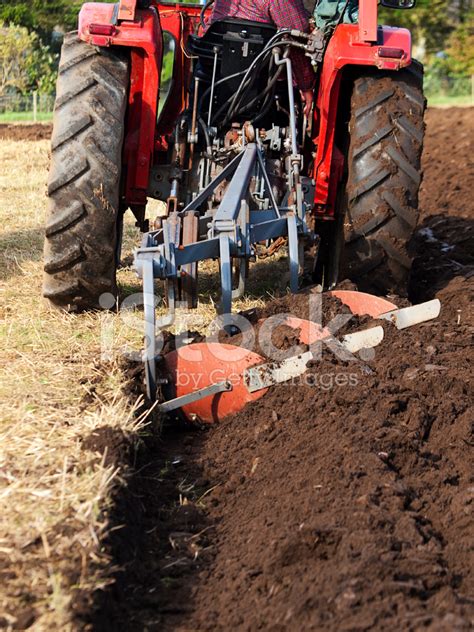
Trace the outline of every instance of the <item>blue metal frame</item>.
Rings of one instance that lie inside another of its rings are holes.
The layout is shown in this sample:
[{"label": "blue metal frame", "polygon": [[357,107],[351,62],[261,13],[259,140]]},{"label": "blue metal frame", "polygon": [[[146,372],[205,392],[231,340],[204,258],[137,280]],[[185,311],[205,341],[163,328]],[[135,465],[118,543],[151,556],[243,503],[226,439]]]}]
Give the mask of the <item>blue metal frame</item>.
[{"label": "blue metal frame", "polygon": [[[255,255],[254,244],[284,237],[288,238],[290,286],[292,293],[298,291],[300,239],[310,234],[305,222],[301,203],[295,209],[279,208],[275,199],[265,166],[261,150],[256,143],[249,143],[183,211],[171,213],[164,221],[161,229],[147,233],[144,237],[142,245],[135,253],[135,267],[144,284],[145,334],[148,346],[144,354],[148,395],[153,398],[156,391],[156,372],[155,365],[156,353],[154,337],[157,325],[161,327],[170,325],[174,318],[177,282],[183,266],[208,259],[220,259],[221,288],[220,314],[231,313],[232,300],[244,293],[247,261]],[[218,185],[232,176],[219,206],[214,215],[207,213],[200,217],[200,241],[185,245],[180,244],[180,222],[187,211],[196,211],[210,197]],[[258,167],[262,171],[268,195],[273,206],[269,209],[249,211],[247,201],[250,182]],[[167,280],[168,315],[157,323],[155,317],[154,279]],[[238,287],[233,289],[233,260],[240,260]]]}]

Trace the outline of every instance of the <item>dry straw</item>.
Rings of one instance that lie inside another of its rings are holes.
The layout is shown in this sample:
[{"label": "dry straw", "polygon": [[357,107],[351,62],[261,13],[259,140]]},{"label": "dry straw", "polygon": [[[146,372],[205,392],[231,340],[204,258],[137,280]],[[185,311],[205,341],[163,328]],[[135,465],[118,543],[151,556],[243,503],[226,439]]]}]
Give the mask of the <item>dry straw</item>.
[{"label": "dry straw", "polygon": [[[124,441],[135,439],[147,422],[146,418],[137,418],[137,404],[124,395],[125,379],[118,362],[121,349],[140,349],[142,339],[141,314],[123,315],[98,313],[74,315],[49,310],[40,299],[41,289],[43,228],[47,201],[45,196],[49,155],[49,141],[0,141],[0,332],[2,344],[0,373],[0,627],[42,630],[76,630],[73,609],[78,596],[85,603],[93,592],[109,583],[115,568],[103,545],[109,526],[108,518],[115,488],[127,482],[127,464],[110,464],[106,456],[83,450],[83,440],[101,427],[112,427],[123,432]],[[215,315],[211,294],[218,289],[217,265],[212,263],[202,268],[201,280],[202,300],[190,323],[193,329],[203,331]],[[254,277],[253,292],[266,294],[282,274],[274,268],[269,278],[265,262]],[[139,283],[131,268],[123,268],[118,275],[123,294],[139,292]],[[112,352],[107,363],[101,358],[104,324],[108,327],[108,341]],[[136,237],[131,219],[126,228],[125,254],[130,253]],[[243,309],[262,304],[262,300],[244,298],[236,308]]]}]

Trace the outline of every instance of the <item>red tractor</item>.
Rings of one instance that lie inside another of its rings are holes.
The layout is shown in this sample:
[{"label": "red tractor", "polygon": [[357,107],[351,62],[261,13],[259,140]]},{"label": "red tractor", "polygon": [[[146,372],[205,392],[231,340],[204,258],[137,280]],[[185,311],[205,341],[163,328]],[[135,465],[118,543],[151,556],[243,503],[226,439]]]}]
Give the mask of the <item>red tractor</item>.
[{"label": "red tractor", "polygon": [[[243,293],[250,262],[284,245],[289,253],[291,290],[298,290],[304,250],[313,252],[312,280],[330,290],[340,278],[352,278],[362,290],[405,294],[411,262],[407,246],[416,225],[425,100],[422,92],[422,66],[411,58],[411,38],[408,30],[378,25],[378,0],[360,0],[358,24],[339,23],[324,33],[317,29],[307,33],[244,20],[225,20],[204,28],[209,6],[150,1],[122,0],[118,3],[85,3],[80,12],[78,30],[65,36],[59,68],[49,184],[50,214],[46,229],[44,295],[54,304],[71,310],[99,306],[101,294],[115,294],[124,211],[130,208],[145,237],[135,256],[137,270],[143,279],[148,336],[154,336],[154,279],[165,280],[171,322],[175,303],[196,306],[198,265],[204,259],[219,259],[221,279],[221,312],[230,313],[232,299]],[[291,49],[303,50],[315,69],[314,108],[308,126],[292,83]],[[151,226],[144,213],[149,197],[164,201],[167,212]],[[411,8],[415,0],[381,0],[384,7]],[[163,84],[172,64],[172,75],[164,95]]]}]

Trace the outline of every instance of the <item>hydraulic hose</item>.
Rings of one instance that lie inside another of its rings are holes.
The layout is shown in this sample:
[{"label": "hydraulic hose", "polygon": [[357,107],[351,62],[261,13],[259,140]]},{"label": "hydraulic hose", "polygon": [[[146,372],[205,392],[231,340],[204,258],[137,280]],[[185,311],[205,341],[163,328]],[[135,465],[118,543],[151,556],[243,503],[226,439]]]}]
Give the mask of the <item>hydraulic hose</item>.
[{"label": "hydraulic hose", "polygon": [[[215,87],[225,82],[240,76],[244,74],[247,71],[243,70],[243,71],[229,75],[215,82]],[[205,90],[205,91],[200,98],[198,105],[198,111],[202,112],[202,106],[204,101],[211,92],[211,86]]]},{"label": "hydraulic hose", "polygon": [[[266,97],[271,92],[279,78],[283,69],[279,66],[273,76],[268,82],[266,87],[263,92],[253,99],[247,104],[242,108],[236,111],[237,114],[240,114],[250,109],[264,97]],[[272,93],[270,99],[274,96]]]},{"label": "hydraulic hose", "polygon": [[[241,93],[248,86],[244,85],[247,83],[250,74],[254,69],[258,62],[260,62],[264,57],[270,53],[272,48],[282,36],[291,32],[291,29],[282,29],[275,34],[267,43],[264,48],[254,60],[247,70],[243,79],[235,95],[224,104],[216,114],[214,118],[215,120],[228,106],[226,105],[230,102],[229,113],[233,113],[237,99],[241,97]],[[228,121],[229,115],[225,118],[224,124]],[[256,79],[252,76],[251,80],[252,82]]]},{"label": "hydraulic hose", "polygon": [[205,122],[200,115],[199,117],[198,115],[198,122],[202,129],[205,137],[206,144],[206,148],[210,148],[211,147],[211,143],[208,131],[208,128]]},{"label": "hydraulic hose", "polygon": [[214,4],[215,0],[207,0],[200,12],[200,23],[202,28],[204,29],[206,28],[205,17],[205,12]]},{"label": "hydraulic hose", "polygon": [[[261,58],[269,54],[276,45],[284,45],[287,47],[304,48],[304,45],[290,40],[275,41],[281,36],[291,32],[289,28],[284,30],[280,31],[273,36],[262,51],[255,59],[249,67],[236,93],[232,98],[229,108],[229,112],[223,122],[224,126],[234,116],[240,111],[239,106],[245,92],[252,83],[256,80],[257,73],[255,72],[249,84],[245,85],[248,75],[253,71],[256,64]],[[220,109],[215,118],[225,110],[229,101],[227,101]]]}]

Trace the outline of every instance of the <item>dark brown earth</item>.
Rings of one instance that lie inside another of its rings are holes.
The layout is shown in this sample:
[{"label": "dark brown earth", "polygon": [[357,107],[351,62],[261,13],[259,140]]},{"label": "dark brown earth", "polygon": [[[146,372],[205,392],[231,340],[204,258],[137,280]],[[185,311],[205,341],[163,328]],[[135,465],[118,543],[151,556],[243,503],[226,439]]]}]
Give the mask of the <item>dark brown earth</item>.
[{"label": "dark brown earth", "polygon": [[0,124],[0,140],[13,140],[17,141],[49,139],[51,137],[52,127],[52,123],[38,123],[36,124],[32,123],[30,124]]},{"label": "dark brown earth", "polygon": [[367,364],[339,362],[326,351],[321,362],[310,366],[305,383],[280,385],[236,416],[205,431],[196,429],[184,433],[173,430],[143,436],[135,457],[135,475],[117,500],[112,520],[125,528],[112,532],[108,545],[116,563],[121,569],[111,590],[97,594],[93,605],[77,609],[82,626],[94,630],[226,631],[373,630],[469,630],[474,624],[473,533],[472,511],[474,495],[472,390],[469,384],[472,355],[473,241],[473,173],[468,142],[474,123],[474,109],[428,110],[420,227],[412,247],[416,256],[411,287],[412,299],[418,301],[438,296],[444,305],[439,320],[399,332],[387,326],[384,341]]}]

